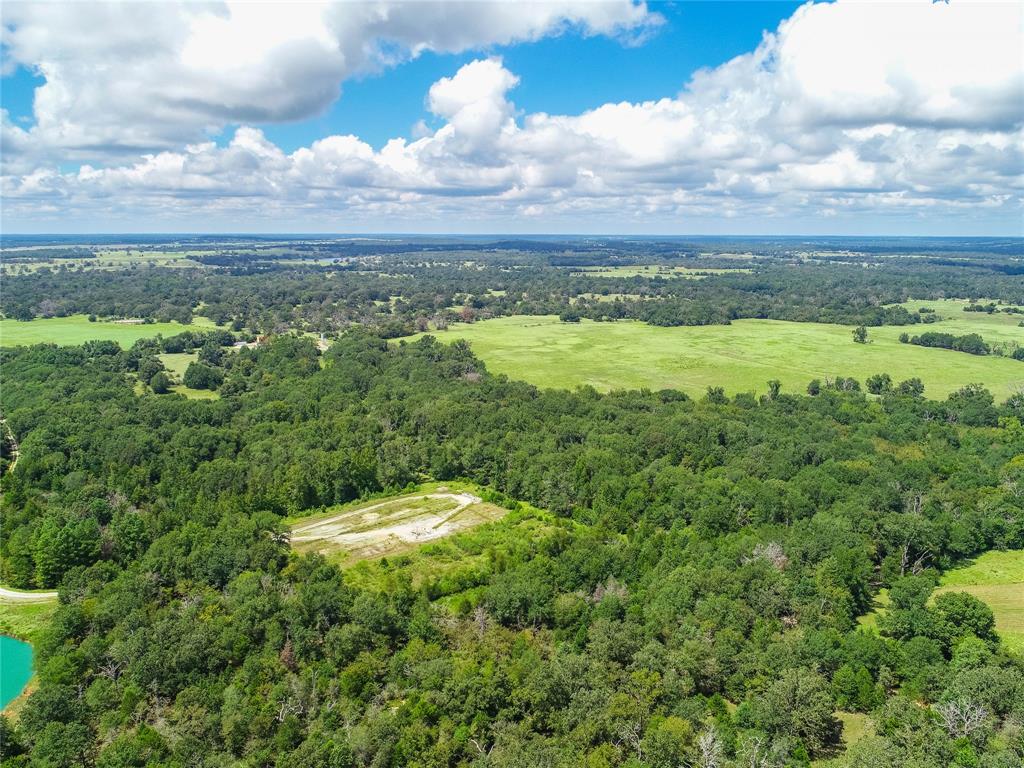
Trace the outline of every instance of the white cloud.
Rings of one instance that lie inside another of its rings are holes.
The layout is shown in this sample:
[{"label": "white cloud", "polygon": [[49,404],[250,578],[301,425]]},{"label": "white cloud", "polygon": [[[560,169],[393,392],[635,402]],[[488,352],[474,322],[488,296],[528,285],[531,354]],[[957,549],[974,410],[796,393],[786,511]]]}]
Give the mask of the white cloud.
[{"label": "white cloud", "polygon": [[[240,128],[227,148],[200,141],[69,175],[28,167],[8,171],[3,188],[6,209],[29,218],[41,199],[73,211],[141,211],[167,217],[240,216],[323,223],[334,230],[372,222],[379,228],[402,229],[409,222],[439,222],[438,229],[462,229],[470,222],[495,229],[515,229],[517,216],[541,225],[605,229],[655,223],[679,230],[695,222],[735,218],[753,223],[784,220],[848,220],[929,216],[943,223],[981,221],[1004,230],[1020,229],[1024,181],[1024,10],[1019,4],[841,2],[803,6],[754,51],[697,75],[678,96],[649,102],[606,104],[578,115],[517,114],[513,98],[519,79],[496,57],[478,59],[431,86],[425,103],[443,125],[434,132],[421,124],[413,141],[397,137],[378,152],[356,136],[329,136],[287,155],[252,128]],[[428,5],[421,15],[437,33],[430,45],[455,50],[481,38],[484,9],[500,18],[491,37],[530,38],[572,22],[600,34],[643,23],[635,5],[625,17],[608,5],[533,8],[521,18],[504,6],[469,3],[458,17],[447,5]],[[268,85],[260,67],[274,57],[239,53],[249,75],[236,75],[211,60],[196,66],[242,101]],[[291,19],[262,42],[269,51],[281,40],[339,41],[338,51],[350,51],[336,19],[325,13],[313,20]],[[415,54],[410,20],[389,6],[352,6],[356,29],[385,29]],[[4,140],[24,146],[37,138],[4,120]],[[362,52],[358,67],[384,60],[382,52]],[[269,106],[285,115],[292,106]]]},{"label": "white cloud", "polygon": [[541,3],[429,2],[176,2],[36,2],[13,0],[4,4],[3,34],[5,72],[20,64],[40,73],[47,81],[36,90],[34,140],[39,149],[61,149],[75,156],[102,156],[112,152],[170,148],[199,139],[226,124],[294,120],[318,114],[338,97],[343,80],[356,73],[394,64],[426,51],[455,52],[496,44],[533,40],[572,28],[587,35],[631,33],[657,25],[661,17],[628,0],[593,2],[554,0]]}]

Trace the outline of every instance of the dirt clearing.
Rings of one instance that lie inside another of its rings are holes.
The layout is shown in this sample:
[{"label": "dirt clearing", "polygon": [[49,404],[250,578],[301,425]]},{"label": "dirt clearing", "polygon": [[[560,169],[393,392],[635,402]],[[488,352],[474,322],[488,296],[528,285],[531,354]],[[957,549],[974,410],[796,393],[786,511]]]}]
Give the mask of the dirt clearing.
[{"label": "dirt clearing", "polygon": [[302,552],[314,551],[343,560],[347,563],[397,554],[420,545],[499,518],[506,513],[505,509],[482,501],[478,496],[467,492],[451,492],[441,487],[433,492],[416,493],[368,503],[297,522],[291,529],[291,542],[295,550]]}]

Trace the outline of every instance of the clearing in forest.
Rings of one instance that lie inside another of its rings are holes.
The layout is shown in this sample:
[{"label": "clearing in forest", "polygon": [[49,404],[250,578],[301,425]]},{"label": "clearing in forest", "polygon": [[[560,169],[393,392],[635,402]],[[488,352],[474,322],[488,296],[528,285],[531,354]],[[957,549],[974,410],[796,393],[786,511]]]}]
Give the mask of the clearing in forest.
[{"label": "clearing in forest", "polygon": [[966,592],[985,602],[994,612],[997,632],[1006,646],[1020,654],[1024,654],[1024,550],[990,551],[978,557],[968,566],[947,571],[943,576],[936,594],[946,592]]},{"label": "clearing in forest", "polygon": [[390,498],[337,507],[313,518],[302,518],[294,521],[291,530],[291,542],[294,549],[300,552],[314,551],[348,563],[398,554],[423,544],[501,518],[507,510],[481,500],[477,495],[464,491],[454,490],[442,485],[432,489]]},{"label": "clearing in forest", "polygon": [[[993,611],[997,632],[1005,646],[1019,654],[1024,655],[1024,550],[989,551],[976,558],[967,565],[947,571],[943,574],[933,596],[946,592],[966,592],[985,602]],[[874,609],[858,619],[858,625],[868,629],[877,630],[879,617],[884,614],[889,604],[888,590],[881,590],[875,599]]]},{"label": "clearing in forest", "polygon": [[[887,372],[895,382],[917,376],[925,384],[925,395],[937,400],[970,383],[983,383],[1000,402],[1024,385],[1024,362],[992,355],[978,356],[956,351],[902,344],[897,339],[902,332],[951,331],[981,320],[957,309],[950,319],[928,325],[871,327],[867,344],[853,343],[850,326],[820,323],[767,320],[738,320],[729,325],[660,327],[634,321],[564,323],[555,316],[508,316],[467,324],[453,324],[448,330],[430,332],[444,342],[465,338],[491,371],[540,386],[571,389],[586,384],[600,391],[643,388],[680,390],[701,397],[709,386],[722,386],[727,393],[766,392],[769,379],[781,380],[784,392],[803,393],[811,379],[851,375],[862,383],[871,375]],[[1024,329],[999,317],[999,340],[1024,345]],[[985,338],[997,339],[994,331],[980,331]]]}]

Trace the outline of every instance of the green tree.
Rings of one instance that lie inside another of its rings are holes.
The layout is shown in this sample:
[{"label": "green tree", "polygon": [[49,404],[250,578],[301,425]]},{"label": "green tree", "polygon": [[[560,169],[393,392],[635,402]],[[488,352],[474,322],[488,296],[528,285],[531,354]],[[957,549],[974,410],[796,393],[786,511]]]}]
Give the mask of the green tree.
[{"label": "green tree", "polygon": [[196,362],[191,362],[186,370],[183,379],[183,383],[188,387],[194,389],[201,389],[214,390],[222,384],[223,380],[223,373],[218,369],[204,363]]},{"label": "green tree", "polygon": [[867,391],[872,394],[879,395],[890,392],[892,388],[892,379],[886,372],[868,377],[866,384]]},{"label": "green tree", "polygon": [[164,371],[159,371],[154,374],[150,380],[150,386],[154,393],[159,394],[165,394],[170,391],[171,383],[170,379]]},{"label": "green tree", "polygon": [[819,754],[831,745],[837,743],[841,730],[841,725],[833,715],[834,704],[829,685],[822,676],[808,669],[793,668],[784,671],[757,702],[755,706],[759,726],[770,733],[800,739],[812,755]]}]

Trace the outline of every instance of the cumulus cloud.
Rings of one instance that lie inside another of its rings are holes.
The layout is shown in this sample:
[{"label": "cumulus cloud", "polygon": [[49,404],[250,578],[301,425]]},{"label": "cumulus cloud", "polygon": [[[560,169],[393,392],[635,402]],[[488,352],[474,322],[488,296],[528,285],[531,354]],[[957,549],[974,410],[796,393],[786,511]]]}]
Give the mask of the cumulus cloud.
[{"label": "cumulus cloud", "polygon": [[353,74],[395,64],[426,51],[457,52],[489,45],[534,40],[572,28],[586,35],[632,33],[658,25],[659,16],[628,0],[601,2],[554,0],[542,3],[424,2],[348,2],[252,3],[33,2],[14,0],[5,4],[2,36],[5,72],[20,65],[39,73],[46,81],[35,92],[33,139],[38,146],[83,156],[177,147],[225,124],[297,120],[317,114],[339,97],[342,82]]},{"label": "cumulus cloud", "polygon": [[[447,229],[461,229],[467,219],[512,222],[518,217],[571,222],[676,222],[742,217],[749,221],[802,217],[960,217],[1020,227],[1024,181],[1024,9],[1018,4],[840,2],[804,5],[750,53],[696,75],[681,93],[654,102],[605,104],[578,115],[518,114],[513,101],[519,78],[496,57],[478,59],[432,85],[425,104],[443,124],[434,132],[421,125],[414,140],[396,138],[377,151],[355,136],[329,136],[287,155],[253,128],[240,128],[226,148],[202,141],[72,173],[33,168],[5,175],[2,188],[7,207],[27,211],[41,200],[74,209],[121,207],[162,212],[259,211],[264,215],[335,221],[447,221]],[[491,38],[528,39],[570,23],[600,34],[639,26],[646,17],[639,6],[590,5],[533,8],[521,18],[504,6],[469,3],[457,24],[449,5],[424,6],[434,47],[459,50],[484,36],[478,20],[486,7],[502,18]],[[213,60],[194,63],[243,104],[268,84],[261,69],[279,40],[341,41],[339,21],[326,12],[275,31],[243,75],[232,74],[243,54],[228,57],[223,72]],[[387,29],[414,56],[413,29],[384,6],[357,6],[360,29]],[[384,54],[338,43],[349,67],[380,63]],[[24,146],[37,138],[4,119],[4,140]],[[280,95],[262,107],[290,115],[296,96]],[[214,108],[189,105],[214,120]],[[194,23],[184,39],[197,39]]]}]

